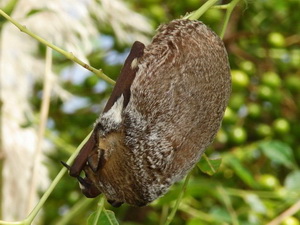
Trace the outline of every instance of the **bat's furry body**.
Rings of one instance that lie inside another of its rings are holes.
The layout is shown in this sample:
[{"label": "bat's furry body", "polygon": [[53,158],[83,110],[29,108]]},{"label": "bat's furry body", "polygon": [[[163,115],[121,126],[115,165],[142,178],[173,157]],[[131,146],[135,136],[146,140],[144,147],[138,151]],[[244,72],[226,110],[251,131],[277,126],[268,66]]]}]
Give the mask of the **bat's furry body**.
[{"label": "bat's furry body", "polygon": [[[176,20],[160,27],[151,44],[145,47],[142,56],[131,61],[131,69],[136,70],[135,77],[130,86],[130,94],[129,101],[124,104],[125,96],[121,93],[111,108],[102,114],[96,122],[94,131],[96,147],[92,154],[97,155],[84,166],[87,178],[85,183],[82,181],[84,194],[91,185],[95,192],[91,197],[103,192],[113,205],[117,206],[124,202],[139,206],[147,204],[166,192],[171,185],[182,178],[197,162],[206,148],[212,141],[219,128],[229,97],[231,89],[230,70],[226,51],[222,42],[218,36],[201,22],[186,20]],[[91,168],[93,161],[96,166],[101,160],[101,167]]]}]

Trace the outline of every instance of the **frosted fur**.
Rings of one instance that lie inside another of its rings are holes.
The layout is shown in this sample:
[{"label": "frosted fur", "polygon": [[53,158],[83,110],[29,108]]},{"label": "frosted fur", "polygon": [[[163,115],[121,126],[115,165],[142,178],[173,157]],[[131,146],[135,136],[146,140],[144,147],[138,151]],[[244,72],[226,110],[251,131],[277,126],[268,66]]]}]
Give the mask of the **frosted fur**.
[{"label": "frosted fur", "polygon": [[[99,191],[103,192],[109,200],[120,203],[124,202],[134,205],[144,205],[154,200],[166,192],[171,185],[186,175],[200,158],[207,146],[211,143],[219,128],[229,97],[231,89],[230,72],[226,51],[220,38],[212,31],[202,23],[198,21],[182,20],[176,20],[160,27],[151,44],[145,47],[144,55],[133,64],[139,68],[131,87],[131,96],[128,104],[120,115],[119,99],[112,108],[98,120],[102,127],[100,139],[108,143],[105,156],[106,163],[102,169],[95,174],[89,174],[93,179]],[[115,122],[118,122],[118,126],[114,126]]]},{"label": "frosted fur", "polygon": [[115,124],[120,124],[122,121],[121,113],[122,114],[124,98],[122,94],[121,96],[114,104],[109,111],[108,111],[102,115],[101,119],[103,120],[107,120],[112,123]]}]

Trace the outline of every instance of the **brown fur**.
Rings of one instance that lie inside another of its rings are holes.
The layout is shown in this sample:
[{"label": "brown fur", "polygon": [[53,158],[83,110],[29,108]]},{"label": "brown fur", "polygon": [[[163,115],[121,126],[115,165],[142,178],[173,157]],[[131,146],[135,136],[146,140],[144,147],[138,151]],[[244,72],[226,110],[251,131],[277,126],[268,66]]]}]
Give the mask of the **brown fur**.
[{"label": "brown fur", "polygon": [[176,20],[160,27],[151,44],[145,47],[143,54],[135,63],[138,68],[130,88],[130,98],[128,104],[124,108],[122,97],[118,99],[110,110],[101,115],[96,124],[99,129],[93,130],[100,143],[100,148],[105,150],[103,156],[105,160],[103,167],[95,172],[86,165],[85,170],[89,182],[107,197],[113,205],[118,206],[123,202],[139,206],[147,204],[166,192],[171,185],[187,174],[199,159],[218,131],[229,97],[231,90],[230,70],[226,51],[222,42],[218,36],[201,22],[186,20]]}]

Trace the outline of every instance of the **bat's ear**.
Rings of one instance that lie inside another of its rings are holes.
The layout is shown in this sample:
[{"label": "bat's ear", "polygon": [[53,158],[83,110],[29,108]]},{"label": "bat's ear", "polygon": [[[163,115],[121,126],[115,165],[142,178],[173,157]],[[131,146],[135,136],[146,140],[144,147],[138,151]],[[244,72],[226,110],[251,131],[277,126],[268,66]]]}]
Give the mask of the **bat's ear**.
[{"label": "bat's ear", "polygon": [[130,99],[130,88],[138,70],[137,61],[138,63],[138,58],[142,57],[144,52],[145,45],[142,43],[138,41],[134,42],[134,43],[121,71],[111,95],[104,109],[104,113],[108,111],[123,94],[124,98],[123,107],[124,109],[127,105]]},{"label": "bat's ear", "polygon": [[88,164],[94,173],[96,172],[103,167],[105,163],[104,156],[104,150],[100,149],[98,149],[89,154],[88,159],[87,157]]},{"label": "bat's ear", "polygon": [[87,160],[89,156],[95,148],[96,146],[97,141],[96,140],[97,138],[95,129],[94,129],[90,137],[86,143],[84,145],[75,159],[73,163],[70,167],[69,172],[70,176],[77,177],[78,177],[86,164]]}]

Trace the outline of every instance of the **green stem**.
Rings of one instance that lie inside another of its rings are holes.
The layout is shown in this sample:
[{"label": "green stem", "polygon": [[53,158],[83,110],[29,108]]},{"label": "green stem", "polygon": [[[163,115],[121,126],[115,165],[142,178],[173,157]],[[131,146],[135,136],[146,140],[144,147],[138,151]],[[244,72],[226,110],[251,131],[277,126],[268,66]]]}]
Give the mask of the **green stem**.
[{"label": "green stem", "polygon": [[228,23],[233,10],[237,4],[240,0],[234,0],[232,1],[228,4],[226,13],[225,18],[225,19],[222,29],[220,36],[222,40],[224,38],[225,32],[227,28]]},{"label": "green stem", "polygon": [[67,58],[77,63],[78,64],[94,73],[101,78],[106,81],[112,84],[116,84],[114,83],[116,82],[103,73],[101,69],[96,69],[93,67],[92,67],[80,60],[76,57],[70,52],[68,52],[56,46],[37,35],[32,32],[5,13],[4,11],[0,9],[0,14],[13,24],[20,29],[20,31],[25,33],[27,34],[41,43],[51,48],[65,56]]},{"label": "green stem", "polygon": [[[53,181],[38,203],[29,215],[24,221],[25,221],[25,224],[31,224],[33,220],[36,216],[56,186],[60,180],[67,171],[68,170],[64,167],[63,167]],[[67,164],[71,164],[85,143],[86,143],[92,132],[90,132],[90,133],[77,148],[75,152],[71,155],[67,162]]]},{"label": "green stem", "polygon": [[169,225],[172,221],[178,209],[180,203],[183,197],[187,187],[189,181],[192,174],[192,171],[190,171],[188,175],[186,177],[184,183],[182,187],[182,189],[178,197],[173,209],[172,210],[169,216],[168,216],[166,221],[164,225]]},{"label": "green stem", "polygon": [[239,225],[239,221],[238,220],[237,215],[233,207],[232,208],[232,203],[230,198],[225,190],[222,186],[218,186],[220,187],[217,187],[217,191],[218,190],[220,194],[220,198],[223,202],[224,203],[227,210],[228,211],[231,218],[232,224],[235,225]]},{"label": "green stem", "polygon": [[216,171],[214,167],[211,163],[210,160],[205,153],[204,153],[202,157],[204,158],[204,159],[208,164],[213,173],[216,173]]},{"label": "green stem", "polygon": [[229,5],[230,4],[225,4],[223,5],[219,5],[213,6],[210,8],[215,9],[227,9]]},{"label": "green stem", "polygon": [[95,215],[94,222],[93,220],[93,225],[97,225],[98,223],[99,218],[103,210],[104,206],[104,197],[102,196],[100,200],[98,205],[98,209]]},{"label": "green stem", "polygon": [[196,20],[200,18],[203,14],[217,2],[220,0],[209,0],[204,4],[197,10],[191,13],[184,17],[184,19]]}]

